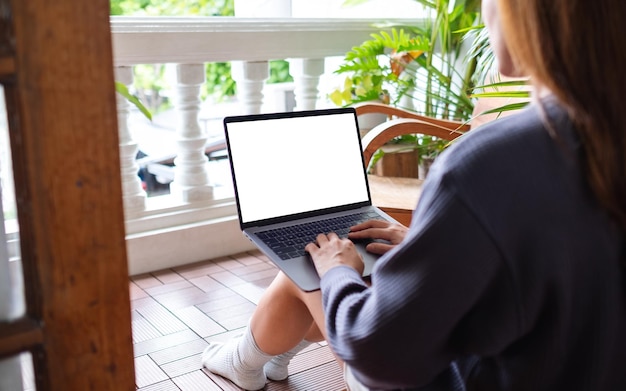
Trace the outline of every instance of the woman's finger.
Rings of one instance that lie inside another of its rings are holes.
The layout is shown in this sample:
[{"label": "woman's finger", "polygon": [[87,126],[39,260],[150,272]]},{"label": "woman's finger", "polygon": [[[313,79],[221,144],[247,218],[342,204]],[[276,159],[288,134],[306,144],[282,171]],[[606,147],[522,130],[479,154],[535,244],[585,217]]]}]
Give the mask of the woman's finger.
[{"label": "woman's finger", "polygon": [[395,245],[388,244],[377,242],[371,242],[373,243],[369,243],[366,247],[366,251],[370,252],[371,253],[380,255],[384,254],[395,247]]},{"label": "woman's finger", "polygon": [[390,222],[381,220],[369,220],[351,227],[350,229],[352,232],[364,230],[372,228],[385,228],[392,224],[394,224]]},{"label": "woman's finger", "polygon": [[406,233],[406,228],[402,226],[398,225],[393,225],[383,228],[371,228],[364,230],[351,232],[348,234],[350,238],[359,239],[382,239],[391,241],[398,240],[402,240]]},{"label": "woman's finger", "polygon": [[326,234],[322,233],[320,234],[318,234],[316,238],[316,243],[320,246],[324,243],[328,242],[329,240],[329,239]]}]

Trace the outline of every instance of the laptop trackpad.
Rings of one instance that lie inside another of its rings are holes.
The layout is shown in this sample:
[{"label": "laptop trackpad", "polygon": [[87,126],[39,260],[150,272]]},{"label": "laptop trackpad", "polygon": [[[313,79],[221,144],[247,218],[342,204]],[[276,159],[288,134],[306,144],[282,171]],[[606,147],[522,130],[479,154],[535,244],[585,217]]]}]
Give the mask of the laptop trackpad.
[{"label": "laptop trackpad", "polygon": [[[282,261],[278,265],[283,271],[288,276],[304,291],[313,291],[320,288],[320,281],[311,258],[308,254],[305,256]],[[381,256],[365,251],[366,243],[355,243],[357,249],[363,258],[364,266],[363,277],[370,276],[376,260]]]},{"label": "laptop trackpad", "polygon": [[355,243],[355,246],[362,257],[364,264],[364,269],[363,276],[369,276],[371,273],[375,263],[380,257],[380,255],[370,253],[366,251],[366,245],[370,242],[366,242],[362,243]]}]

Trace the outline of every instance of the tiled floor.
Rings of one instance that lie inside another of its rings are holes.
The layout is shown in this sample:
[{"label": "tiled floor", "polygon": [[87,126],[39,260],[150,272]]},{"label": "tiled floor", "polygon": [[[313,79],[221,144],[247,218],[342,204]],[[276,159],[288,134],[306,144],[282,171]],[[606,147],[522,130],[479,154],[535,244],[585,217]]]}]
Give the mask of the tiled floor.
[{"label": "tiled floor", "polygon": [[[208,341],[227,339],[245,327],[262,293],[277,273],[277,269],[259,252],[250,252],[162,271],[131,277],[130,286],[136,377],[136,384],[139,391],[202,390],[241,390],[232,383],[203,369],[199,358]],[[339,367],[328,347],[324,343],[311,345],[295,357],[289,368],[290,376],[284,381],[267,383],[265,390],[272,391],[286,390],[327,391],[344,390],[345,386]]]}]

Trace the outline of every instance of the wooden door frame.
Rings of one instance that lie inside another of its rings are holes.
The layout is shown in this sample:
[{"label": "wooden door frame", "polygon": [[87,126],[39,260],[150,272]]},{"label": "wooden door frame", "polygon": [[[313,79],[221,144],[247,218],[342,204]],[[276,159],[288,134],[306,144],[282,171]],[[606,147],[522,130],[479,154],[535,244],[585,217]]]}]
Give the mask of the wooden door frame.
[{"label": "wooden door frame", "polygon": [[27,350],[32,352],[37,390],[135,390],[129,294],[116,110],[108,0],[0,0],[0,81],[5,87],[20,231],[21,250],[26,292],[27,315],[12,323],[0,323],[0,359]]}]

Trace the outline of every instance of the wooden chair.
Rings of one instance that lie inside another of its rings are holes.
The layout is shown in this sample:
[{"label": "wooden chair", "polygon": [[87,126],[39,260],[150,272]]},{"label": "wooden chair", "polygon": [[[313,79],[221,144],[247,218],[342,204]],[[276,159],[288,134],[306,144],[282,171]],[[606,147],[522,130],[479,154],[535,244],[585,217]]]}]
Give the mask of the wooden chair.
[{"label": "wooden chair", "polygon": [[[386,115],[389,119],[371,129],[362,139],[364,160],[368,165],[375,152],[396,137],[408,134],[420,134],[432,136],[447,140],[453,140],[470,130],[470,125],[455,121],[437,119],[419,115],[409,111],[393,107],[382,103],[368,102],[354,105],[358,116],[377,113]],[[415,178],[409,178],[382,176],[370,174],[369,179],[371,195],[374,204],[406,226],[410,224],[412,214],[420,194],[423,180]]]},{"label": "wooden chair", "polygon": [[[420,134],[434,136],[447,140],[454,140],[471,129],[502,116],[513,114],[514,110],[502,113],[482,114],[491,109],[504,106],[513,103],[528,102],[528,98],[490,98],[479,98],[475,105],[471,121],[467,123],[432,118],[416,114],[412,112],[380,103],[368,102],[355,105],[357,116],[379,113],[387,116],[388,120],[376,126],[363,136],[362,143],[364,159],[367,165],[376,151],[395,137],[408,134]],[[373,175],[369,174],[369,180],[373,203],[385,211],[404,225],[409,225],[421,191],[422,180],[413,178],[405,178]],[[510,87],[499,87],[499,91],[507,90],[512,91],[529,91],[530,86],[512,86]],[[501,81],[509,81],[515,79],[491,76],[485,84]]]}]

